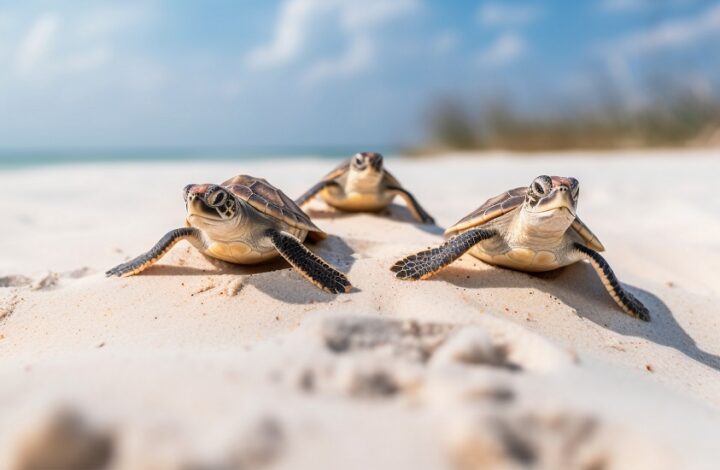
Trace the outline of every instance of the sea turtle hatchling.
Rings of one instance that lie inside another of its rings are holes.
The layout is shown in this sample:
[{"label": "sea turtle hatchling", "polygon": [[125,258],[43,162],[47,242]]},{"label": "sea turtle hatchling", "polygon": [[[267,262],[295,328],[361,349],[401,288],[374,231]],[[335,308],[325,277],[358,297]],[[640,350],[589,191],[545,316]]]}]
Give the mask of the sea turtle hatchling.
[{"label": "sea turtle hatchling", "polygon": [[296,200],[297,205],[302,207],[314,197],[318,195],[330,206],[346,212],[377,212],[387,207],[397,195],[403,198],[416,220],[428,224],[433,224],[434,220],[420,205],[411,193],[404,189],[398,180],[384,168],[382,155],[374,152],[364,152],[356,154],[333,170]]},{"label": "sea turtle hatchling", "polygon": [[446,230],[445,234],[452,237],[440,246],[407,257],[395,263],[391,269],[399,279],[427,279],[467,252],[487,263],[522,271],[533,272],[549,271],[583,260],[589,260],[612,298],[627,314],[645,321],[651,320],[648,309],[636,298],[621,286],[609,265],[598,252],[604,251],[604,247],[593,233],[576,215],[579,192],[579,182],[574,178],[542,175],[534,179],[529,187],[513,189],[489,200],[473,212]]},{"label": "sea turtle hatchling", "polygon": [[150,251],[107,271],[106,276],[127,276],[137,274],[155,263],[180,240],[187,240],[201,252],[210,257],[237,264],[255,264],[280,255],[291,264],[294,269],[322,290],[332,293],[350,292],[351,285],[345,276],[307,249],[302,242],[308,237],[313,240],[323,240],[327,235],[315,225],[299,207],[282,192],[263,179],[240,174],[219,185],[211,184],[190,184],[183,189],[187,212],[185,227],[169,231]]}]

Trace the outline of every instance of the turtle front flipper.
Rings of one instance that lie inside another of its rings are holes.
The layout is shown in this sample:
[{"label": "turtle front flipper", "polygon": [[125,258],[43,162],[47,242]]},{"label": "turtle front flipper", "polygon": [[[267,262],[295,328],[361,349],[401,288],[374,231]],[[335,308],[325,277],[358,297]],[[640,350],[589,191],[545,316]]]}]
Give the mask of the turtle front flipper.
[{"label": "turtle front flipper", "polygon": [[391,267],[391,271],[396,272],[396,277],[405,280],[418,280],[430,277],[460,257],[478,243],[496,235],[496,231],[480,228],[476,228],[460,233],[438,247],[426,250],[399,260]]},{"label": "turtle front flipper", "polygon": [[348,292],[352,289],[352,286],[344,274],[333,268],[323,260],[309,250],[295,237],[277,230],[267,230],[267,236],[283,258],[291,264],[295,270],[301,274],[312,283],[324,291],[335,294],[339,293]]},{"label": "turtle front flipper", "polygon": [[147,252],[127,262],[121,264],[107,271],[105,276],[109,277],[113,276],[124,277],[138,274],[156,262],[163,256],[177,243],[182,240],[187,240],[197,247],[202,246],[202,234],[197,228],[185,227],[170,231],[157,242],[154,247]]},{"label": "turtle front flipper", "polygon": [[388,190],[403,198],[415,218],[420,222],[426,224],[435,224],[434,218],[427,213],[417,201],[411,193],[401,187],[393,186],[388,186]]},{"label": "turtle front flipper", "polygon": [[321,191],[326,188],[330,186],[338,186],[338,183],[333,180],[324,180],[326,181],[321,181],[316,184],[295,200],[295,204],[301,207],[311,200],[315,196]]},{"label": "turtle front flipper", "polygon": [[613,300],[620,306],[623,311],[629,315],[644,321],[650,321],[650,317],[649,310],[633,295],[622,287],[614,273],[607,262],[598,252],[579,243],[575,243],[574,247],[579,252],[590,262],[602,281]]}]

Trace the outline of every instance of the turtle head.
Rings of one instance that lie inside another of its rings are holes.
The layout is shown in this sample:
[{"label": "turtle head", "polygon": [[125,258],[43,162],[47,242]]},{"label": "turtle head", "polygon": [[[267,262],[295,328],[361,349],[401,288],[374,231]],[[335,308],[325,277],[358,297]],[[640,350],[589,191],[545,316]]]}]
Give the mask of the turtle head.
[{"label": "turtle head", "polygon": [[528,189],[522,209],[524,222],[531,225],[537,226],[544,230],[551,231],[565,231],[575,219],[579,192],[579,183],[577,179],[570,177],[565,177],[541,175],[534,179]]},{"label": "turtle head", "polygon": [[351,160],[351,169],[356,172],[369,173],[382,173],[383,167],[383,157],[381,154],[373,152],[362,152],[354,155]]},{"label": "turtle head", "polygon": [[242,217],[243,212],[236,197],[226,189],[220,186],[212,184],[190,184],[185,187],[183,193],[187,211],[186,219],[189,225],[198,228],[216,230],[221,227],[234,227]]},{"label": "turtle head", "polygon": [[354,155],[351,159],[349,169],[349,177],[348,184],[357,190],[368,191],[374,191],[383,179],[383,158],[381,154],[372,152],[362,152]]}]

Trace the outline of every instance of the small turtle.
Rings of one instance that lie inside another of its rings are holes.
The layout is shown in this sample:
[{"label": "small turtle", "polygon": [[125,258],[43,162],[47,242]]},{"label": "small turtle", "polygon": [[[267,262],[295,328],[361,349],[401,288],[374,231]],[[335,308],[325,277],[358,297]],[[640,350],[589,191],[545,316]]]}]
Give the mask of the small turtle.
[{"label": "small turtle", "polygon": [[395,263],[391,269],[398,278],[415,280],[428,278],[447,266],[467,252],[487,263],[522,271],[533,272],[549,271],[583,260],[590,262],[613,299],[627,314],[646,321],[650,320],[648,309],[629,292],[622,287],[607,262],[598,252],[604,250],[603,245],[591,231],[575,214],[579,193],[579,182],[574,178],[542,176],[536,177],[528,188],[515,188],[489,200],[473,212],[445,231],[445,235],[452,237],[440,246],[407,257]]},{"label": "small turtle", "polygon": [[106,276],[127,276],[137,274],[155,263],[180,240],[186,240],[207,256],[229,262],[241,264],[255,264],[280,255],[308,280],[323,290],[331,293],[350,292],[351,285],[345,276],[307,249],[302,243],[307,236],[312,240],[323,240],[327,235],[317,227],[301,209],[282,192],[263,179],[245,175],[240,175],[225,181],[222,185],[206,184],[190,184],[183,189],[187,212],[186,227],[170,230],[150,251],[107,271]]},{"label": "small turtle", "polygon": [[295,201],[301,207],[318,194],[329,206],[348,212],[375,212],[386,208],[396,196],[402,197],[415,218],[422,223],[433,224],[434,220],[420,205],[411,193],[404,189],[397,179],[383,167],[383,158],[381,154],[370,152],[356,153],[351,159],[343,163],[328,174]]}]

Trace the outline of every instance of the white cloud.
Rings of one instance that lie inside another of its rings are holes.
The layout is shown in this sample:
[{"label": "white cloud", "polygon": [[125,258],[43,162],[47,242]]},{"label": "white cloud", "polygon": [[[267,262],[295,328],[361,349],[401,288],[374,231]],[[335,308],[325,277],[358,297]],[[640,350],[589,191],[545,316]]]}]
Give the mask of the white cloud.
[{"label": "white cloud", "polygon": [[628,100],[630,106],[637,106],[643,102],[642,92],[634,80],[633,67],[633,61],[646,55],[653,54],[669,49],[675,49],[693,44],[716,36],[720,37],[720,3],[698,15],[686,18],[670,20],[657,25],[625,36],[613,41],[602,43],[598,49],[606,64],[608,72]]},{"label": "white cloud", "polygon": [[708,9],[703,13],[694,17],[667,21],[649,29],[631,34],[612,43],[606,49],[611,56],[625,56],[649,53],[663,49],[680,47],[716,36],[720,36],[720,3]]},{"label": "white cloud", "polygon": [[505,33],[497,38],[497,39],[478,55],[478,60],[481,66],[488,67],[501,67],[509,64],[517,60],[525,53],[527,46],[523,37],[515,33]]},{"label": "white cloud", "polygon": [[248,65],[255,68],[273,67],[285,65],[295,59],[303,49],[313,19],[327,8],[328,4],[320,0],[294,0],[283,3],[274,30],[273,40],[268,44],[258,47],[249,54],[247,60]]},{"label": "white cloud", "polygon": [[328,59],[320,60],[310,66],[304,76],[304,80],[309,83],[312,83],[329,79],[351,76],[361,71],[373,62],[374,54],[374,46],[368,38],[360,37],[351,44],[349,49],[340,57],[335,59]]},{"label": "white cloud", "polygon": [[[30,21],[26,31],[15,38],[5,42],[11,51],[10,55],[14,57],[15,72],[21,79],[32,79],[33,84],[49,83],[55,78],[95,70],[108,64],[117,54],[113,47],[114,35],[128,32],[130,28],[139,25],[148,18],[149,8],[128,7],[107,7],[73,15],[66,13],[62,15],[51,13],[41,14]],[[22,27],[22,22],[17,20],[18,25]]]},{"label": "white cloud", "polygon": [[52,48],[54,38],[58,30],[60,23],[59,18],[53,14],[47,14],[38,18],[33,24],[28,32],[22,40],[17,50],[16,57],[16,64],[18,71],[22,74],[28,73],[47,57]]},{"label": "white cloud", "polygon": [[[286,0],[281,7],[271,41],[252,50],[246,57],[246,65],[252,69],[265,69],[283,67],[305,58],[309,63],[305,68],[303,75],[305,82],[314,82],[337,77],[351,76],[366,69],[374,62],[377,51],[377,40],[378,28],[392,20],[411,12],[419,6],[419,0],[398,0],[391,2],[380,0],[368,0],[361,2],[353,0]],[[322,21],[333,21],[339,28],[343,37],[331,40],[348,44],[346,48],[339,56],[332,58],[308,58],[307,44],[311,35],[323,31]]]},{"label": "white cloud", "polygon": [[477,14],[477,18],[480,24],[487,26],[499,27],[506,26],[523,26],[533,22],[540,16],[540,11],[538,5],[522,4],[513,4],[493,2],[485,2],[479,8]]}]

